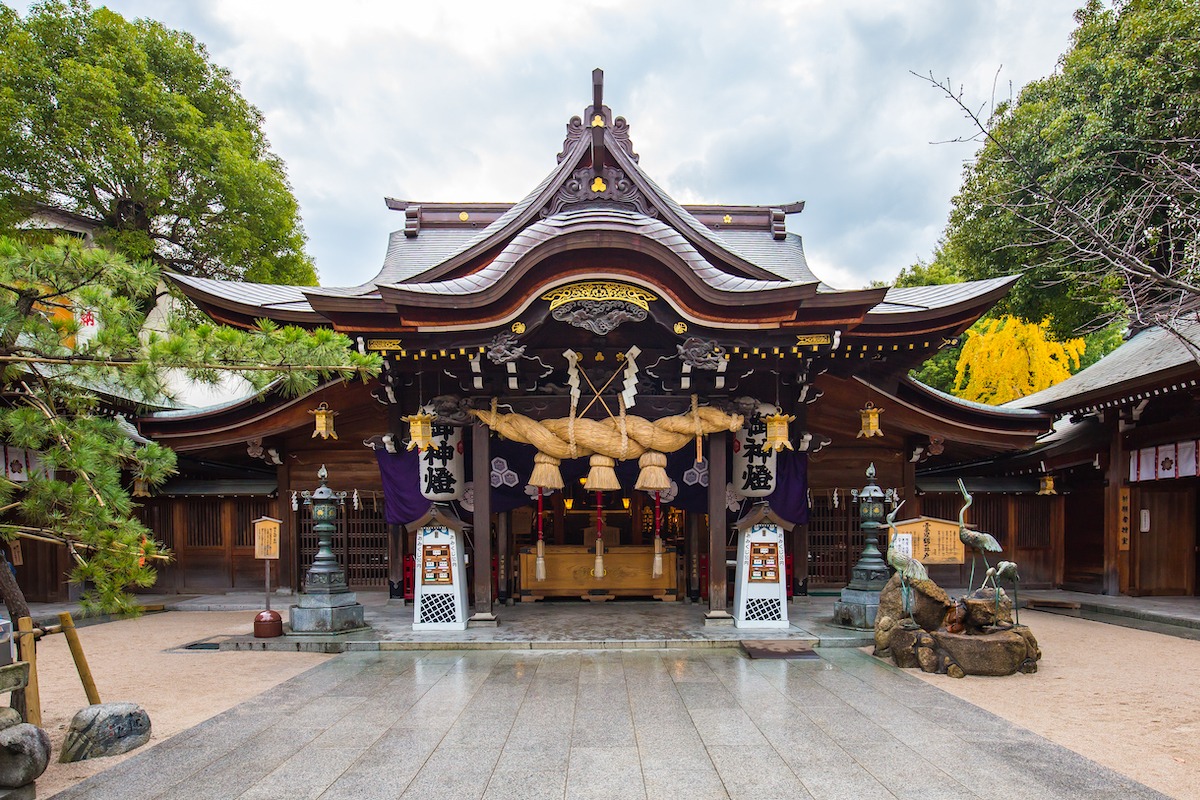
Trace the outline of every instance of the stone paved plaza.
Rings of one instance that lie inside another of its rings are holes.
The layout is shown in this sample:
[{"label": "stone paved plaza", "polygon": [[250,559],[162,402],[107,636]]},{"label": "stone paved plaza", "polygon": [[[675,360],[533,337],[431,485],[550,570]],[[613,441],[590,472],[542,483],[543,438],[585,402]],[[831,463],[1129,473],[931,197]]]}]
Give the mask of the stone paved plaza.
[{"label": "stone paved plaza", "polygon": [[56,796],[60,798],[298,799],[397,798],[448,799],[635,798],[744,798],[756,800],[818,798],[921,798],[1148,798],[1162,795],[853,649],[821,649],[817,659],[752,661],[736,648],[692,650],[396,651],[346,653]]}]

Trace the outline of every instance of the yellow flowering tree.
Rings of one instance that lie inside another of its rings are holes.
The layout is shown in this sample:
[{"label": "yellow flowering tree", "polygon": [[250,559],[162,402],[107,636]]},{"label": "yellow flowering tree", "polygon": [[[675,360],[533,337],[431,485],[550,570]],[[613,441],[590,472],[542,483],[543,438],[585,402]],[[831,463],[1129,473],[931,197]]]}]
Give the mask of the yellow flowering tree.
[{"label": "yellow flowering tree", "polygon": [[1086,346],[1082,337],[1058,342],[1048,335],[1049,319],[1039,324],[1028,323],[1007,315],[999,318],[982,320],[969,330],[957,364],[954,394],[963,399],[995,405],[1007,402],[1047,388],[1067,378],[1078,368]]}]

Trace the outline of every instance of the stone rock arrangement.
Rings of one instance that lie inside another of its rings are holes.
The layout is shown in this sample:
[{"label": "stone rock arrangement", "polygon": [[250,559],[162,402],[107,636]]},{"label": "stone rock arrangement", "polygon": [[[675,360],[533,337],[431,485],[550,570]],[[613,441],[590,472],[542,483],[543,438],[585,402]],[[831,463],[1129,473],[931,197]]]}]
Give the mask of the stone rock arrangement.
[{"label": "stone rock arrangement", "polygon": [[[45,770],[49,763],[51,749],[50,738],[45,731],[31,724],[21,722],[16,712],[0,714],[0,725],[4,726],[0,733],[0,790],[21,788],[33,783]],[[11,712],[10,708],[2,712]]]},{"label": "stone rock arrangement", "polygon": [[72,718],[61,751],[59,761],[65,763],[125,753],[146,743],[150,739],[151,725],[147,712],[137,704],[130,702],[113,702],[88,706],[80,711]]},{"label": "stone rock arrangement", "polygon": [[904,610],[899,578],[894,575],[881,594],[875,629],[875,655],[893,660],[898,666],[958,677],[969,675],[998,676],[1036,672],[1041,653],[1035,638],[1028,627],[1013,624],[1012,603],[1003,589],[984,587],[965,597],[952,600],[932,580],[912,583],[912,616]]}]

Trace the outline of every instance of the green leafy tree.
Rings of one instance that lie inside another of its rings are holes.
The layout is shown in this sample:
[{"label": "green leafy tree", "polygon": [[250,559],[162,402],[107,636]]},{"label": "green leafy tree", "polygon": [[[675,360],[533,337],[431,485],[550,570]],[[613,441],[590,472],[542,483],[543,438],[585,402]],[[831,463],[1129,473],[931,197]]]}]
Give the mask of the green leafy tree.
[{"label": "green leafy tree", "polygon": [[929,80],[956,101],[978,129],[982,147],[964,177],[937,260],[969,278],[1025,272],[1027,276],[1000,308],[1033,323],[1049,318],[1051,332],[1060,339],[1103,326],[1128,314],[1136,325],[1166,324],[1183,314],[1193,315],[1200,304],[1200,109],[1200,4],[1192,0],[1118,0],[1111,6],[1092,0],[1077,13],[1078,27],[1056,73],[1023,88],[1015,102],[1002,104],[985,120],[946,82]]},{"label": "green leafy tree", "polygon": [[[0,478],[0,535],[48,539],[68,546],[77,563],[70,579],[87,584],[84,607],[121,612],[132,608],[128,587],[153,584],[154,563],[167,555],[151,533],[132,516],[134,506],[125,487],[134,479],[158,486],[175,471],[174,453],[160,445],[135,443],[116,421],[104,415],[103,396],[131,397],[143,402],[160,401],[167,389],[167,369],[183,370],[192,380],[211,382],[233,370],[262,388],[270,384],[291,395],[303,392],[332,377],[350,378],[378,372],[379,357],[359,355],[346,337],[328,330],[307,331],[263,322],[252,332],[174,319],[166,332],[143,332],[145,298],[158,286],[159,269],[148,262],[133,262],[109,250],[85,247],[77,240],[63,238],[50,245],[31,245],[0,237],[0,439],[14,446],[39,451],[51,477],[31,475],[25,484]],[[23,595],[0,556],[0,593],[14,618],[28,614]],[[77,316],[82,308],[95,315],[99,329],[83,338]]]},{"label": "green leafy tree", "polygon": [[272,154],[262,131],[263,115],[243,98],[228,71],[210,62],[206,49],[191,36],[146,19],[130,22],[107,8],[92,9],[84,0],[53,1],[34,6],[25,18],[0,4],[0,225],[14,226],[43,206],[70,211],[100,222],[96,240],[135,259],[151,258],[161,266],[187,274],[292,284],[314,284],[316,279],[294,197],[279,158]]}]

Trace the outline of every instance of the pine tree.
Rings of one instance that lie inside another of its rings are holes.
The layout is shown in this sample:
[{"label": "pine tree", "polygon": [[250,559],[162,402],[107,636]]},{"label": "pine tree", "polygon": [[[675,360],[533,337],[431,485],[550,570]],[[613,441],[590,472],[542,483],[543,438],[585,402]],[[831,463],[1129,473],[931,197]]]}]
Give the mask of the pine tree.
[{"label": "pine tree", "polygon": [[[193,381],[216,382],[224,372],[239,372],[258,387],[277,386],[288,394],[299,394],[334,376],[349,378],[377,373],[379,357],[359,355],[346,337],[329,330],[306,331],[262,321],[257,331],[248,332],[174,318],[164,333],[143,332],[144,311],[159,282],[158,268],[147,262],[132,262],[120,255],[64,238],[47,245],[31,245],[0,237],[0,439],[12,446],[38,451],[51,477],[35,474],[22,484],[0,477],[0,536],[24,536],[60,542],[69,549],[76,564],[70,580],[86,583],[84,609],[123,612],[134,609],[127,587],[153,585],[155,563],[170,556],[133,515],[134,507],[126,487],[133,479],[160,486],[175,470],[175,454],[161,445],[135,443],[117,420],[104,415],[104,397],[127,397],[145,403],[162,403],[167,394],[167,369],[182,369]],[[6,565],[0,563],[0,592],[13,618],[29,613],[23,596]],[[96,334],[81,338],[80,309],[97,319]]]}]

